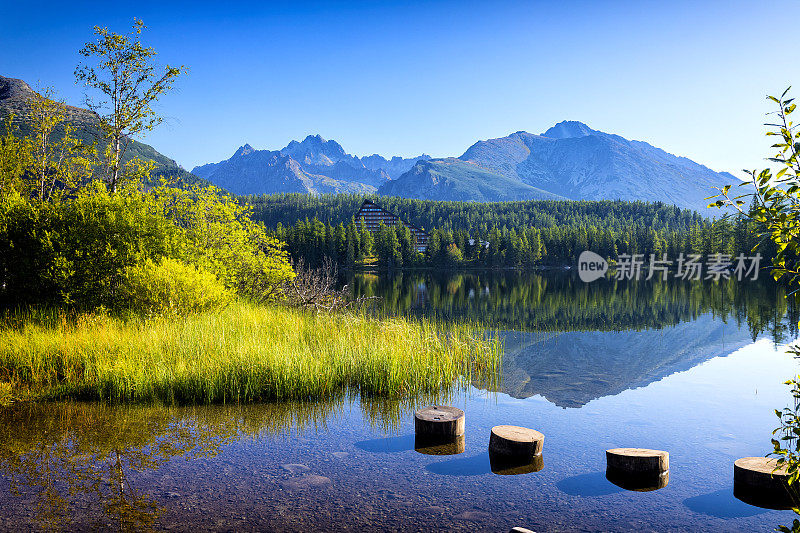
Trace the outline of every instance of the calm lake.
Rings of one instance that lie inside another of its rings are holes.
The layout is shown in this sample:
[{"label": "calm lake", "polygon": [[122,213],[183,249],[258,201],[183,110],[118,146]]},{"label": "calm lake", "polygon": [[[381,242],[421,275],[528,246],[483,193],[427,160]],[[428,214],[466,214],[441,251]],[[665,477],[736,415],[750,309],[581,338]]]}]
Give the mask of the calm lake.
[{"label": "calm lake", "polygon": [[[517,525],[540,531],[769,531],[794,519],[792,511],[773,511],[745,504],[733,497],[733,461],[739,457],[766,455],[777,420],[773,410],[787,406],[792,397],[783,382],[800,370],[785,348],[797,335],[798,310],[785,300],[783,290],[770,282],[600,281],[585,285],[569,272],[443,274],[407,272],[393,275],[356,274],[346,281],[356,296],[380,296],[371,305],[381,315],[434,316],[442,320],[470,320],[501,336],[505,346],[500,385],[465,384],[464,391],[444,400],[466,412],[465,450],[457,455],[428,455],[415,450],[413,411],[432,399],[410,398],[400,404],[351,398],[332,403],[186,407],[122,406],[86,403],[19,405],[0,411],[0,529],[297,531],[364,530],[425,531],[433,530],[506,531]],[[605,449],[617,447],[642,447],[669,450],[671,467],[667,486],[651,492],[626,491],[605,479]],[[491,426],[511,423],[536,429],[545,434],[542,470],[516,475],[493,473],[487,450]]]}]

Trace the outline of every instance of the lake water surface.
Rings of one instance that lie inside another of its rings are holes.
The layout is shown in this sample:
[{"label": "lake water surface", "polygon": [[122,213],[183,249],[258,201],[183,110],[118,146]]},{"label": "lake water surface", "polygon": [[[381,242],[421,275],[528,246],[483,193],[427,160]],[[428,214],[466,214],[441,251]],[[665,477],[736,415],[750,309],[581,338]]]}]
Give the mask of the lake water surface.
[{"label": "lake water surface", "polygon": [[[501,336],[505,347],[500,387],[487,391],[475,382],[447,401],[466,412],[465,450],[457,455],[427,455],[414,450],[413,409],[429,400],[411,397],[400,404],[352,398],[333,403],[185,407],[119,406],[85,403],[19,405],[0,411],[0,529],[229,530],[325,531],[330,530],[426,530],[505,531],[516,524],[538,531],[768,531],[793,520],[793,512],[768,510],[742,503],[732,495],[733,461],[738,457],[767,454],[777,419],[772,410],[786,406],[792,397],[782,382],[800,370],[785,348],[796,337],[797,310],[786,302],[782,289],[768,283],[617,282],[602,280],[587,286],[568,273],[517,273],[461,274],[405,273],[395,276],[359,274],[346,281],[357,296],[382,296],[374,302],[375,312],[474,321]],[[670,451],[669,485],[651,492],[626,491],[605,479],[605,450],[614,447],[645,447]],[[519,475],[494,474],[487,451],[490,428],[498,423],[532,427],[546,434],[542,470]]]}]

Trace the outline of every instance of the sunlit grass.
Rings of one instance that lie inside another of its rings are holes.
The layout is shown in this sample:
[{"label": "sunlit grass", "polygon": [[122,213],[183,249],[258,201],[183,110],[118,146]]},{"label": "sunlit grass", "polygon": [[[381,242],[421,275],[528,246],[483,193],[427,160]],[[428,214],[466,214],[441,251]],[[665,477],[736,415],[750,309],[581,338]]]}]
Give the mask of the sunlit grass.
[{"label": "sunlit grass", "polygon": [[264,306],[238,302],[225,309],[182,318],[122,319],[96,314],[69,319],[57,313],[9,315],[0,329],[0,382],[10,382],[15,397],[99,399],[109,401],[157,401],[168,404],[247,402],[266,400],[313,400],[355,394],[365,397],[405,398],[418,394],[438,394],[464,382],[496,379],[501,348],[478,328],[467,325],[441,326],[431,322],[373,318],[348,314],[319,314],[276,306]]},{"label": "sunlit grass", "polygon": [[0,406],[7,405],[12,402],[12,395],[11,397],[12,389],[11,384],[9,383],[0,382]]}]

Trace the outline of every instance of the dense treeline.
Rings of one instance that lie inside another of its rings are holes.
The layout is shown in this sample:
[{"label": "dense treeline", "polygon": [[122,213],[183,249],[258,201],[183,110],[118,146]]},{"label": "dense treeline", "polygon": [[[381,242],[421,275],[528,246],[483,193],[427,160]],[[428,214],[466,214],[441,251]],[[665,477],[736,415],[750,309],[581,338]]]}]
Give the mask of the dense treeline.
[{"label": "dense treeline", "polygon": [[706,220],[696,212],[661,203],[610,201],[524,201],[487,203],[431,201],[379,196],[365,196],[350,194],[331,194],[315,196],[297,193],[255,196],[243,196],[242,199],[253,206],[253,218],[272,228],[279,224],[290,226],[301,220],[315,218],[330,225],[347,224],[358,210],[364,199],[369,199],[408,222],[427,230],[434,228],[445,231],[467,230],[471,232],[487,233],[494,227],[522,228],[527,227],[543,228],[557,226],[598,226],[617,230],[631,226],[683,231]]},{"label": "dense treeline", "polygon": [[[608,201],[538,201],[483,203],[438,202],[385,197],[373,200],[403,219],[428,230],[431,236],[428,248],[424,254],[415,253],[411,232],[403,226],[383,227],[372,236],[353,217],[365,197],[354,195],[322,195],[283,194],[244,198],[253,208],[254,217],[273,229],[275,237],[287,243],[291,255],[317,265],[326,256],[341,264],[352,265],[373,257],[383,267],[432,266],[517,267],[574,264],[582,250],[591,250],[607,258],[615,258],[622,254],[666,255],[673,260],[680,254],[749,254],[759,241],[751,222],[744,218],[710,221],[694,212],[659,203]],[[757,248],[766,259],[774,256],[774,245],[768,241]]]}]

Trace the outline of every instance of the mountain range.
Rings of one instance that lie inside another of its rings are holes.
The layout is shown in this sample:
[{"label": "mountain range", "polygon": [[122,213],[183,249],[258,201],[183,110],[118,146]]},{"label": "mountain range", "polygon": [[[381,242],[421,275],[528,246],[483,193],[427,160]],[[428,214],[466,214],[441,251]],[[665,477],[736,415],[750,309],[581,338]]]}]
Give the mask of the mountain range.
[{"label": "mountain range", "polygon": [[566,121],[557,124],[539,136],[521,130],[505,137],[476,142],[457,159],[437,159],[417,163],[414,168],[396,180],[381,187],[380,194],[435,200],[468,199],[481,201],[556,198],[572,200],[628,200],[659,201],[704,212],[708,203],[704,198],[717,194],[714,188],[740,181],[729,173],[719,173],[686,158],[672,155],[645,142],[628,140],[620,136],[595,130],[580,122]]},{"label": "mountain range", "polygon": [[338,142],[311,135],[301,142],[293,141],[278,151],[255,150],[248,145],[241,146],[229,160],[194,168],[192,172],[236,194],[260,194],[282,192],[326,193],[333,192],[377,193],[383,195],[432,200],[484,202],[533,199],[658,201],[704,212],[708,202],[704,199],[715,194],[715,188],[739,181],[732,174],[719,173],[686,158],[670,154],[645,142],[628,140],[620,136],[595,130],[580,122],[566,121],[557,124],[540,135],[519,131],[504,137],[476,142],[459,157],[433,158],[426,155],[406,159],[397,157],[388,160],[377,155],[360,158],[346,153]]},{"label": "mountain range", "polygon": [[321,193],[374,193],[382,186],[410,170],[416,162],[431,159],[427,155],[406,159],[395,157],[388,160],[376,154],[362,158],[348,154],[336,141],[323,139],[320,135],[309,135],[302,142],[292,141],[284,148],[276,151],[257,150],[246,144],[241,147],[227,160],[195,167],[192,173],[213,183],[235,194],[267,194],[284,192]]}]

